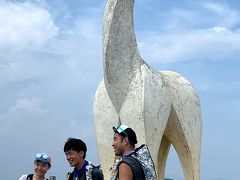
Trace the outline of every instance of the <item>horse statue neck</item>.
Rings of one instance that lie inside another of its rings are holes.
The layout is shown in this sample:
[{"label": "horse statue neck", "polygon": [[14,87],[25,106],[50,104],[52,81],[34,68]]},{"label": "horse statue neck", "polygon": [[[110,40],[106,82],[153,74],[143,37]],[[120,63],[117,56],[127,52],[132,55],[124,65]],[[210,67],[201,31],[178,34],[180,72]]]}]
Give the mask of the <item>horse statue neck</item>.
[{"label": "horse statue neck", "polygon": [[138,51],[134,29],[133,20],[133,14],[134,0],[108,0],[106,6],[104,16],[104,25],[103,44],[104,52],[103,50],[104,66],[104,81],[110,98],[117,112],[119,113],[127,92],[132,79],[137,69],[139,69],[143,61],[140,56]]}]

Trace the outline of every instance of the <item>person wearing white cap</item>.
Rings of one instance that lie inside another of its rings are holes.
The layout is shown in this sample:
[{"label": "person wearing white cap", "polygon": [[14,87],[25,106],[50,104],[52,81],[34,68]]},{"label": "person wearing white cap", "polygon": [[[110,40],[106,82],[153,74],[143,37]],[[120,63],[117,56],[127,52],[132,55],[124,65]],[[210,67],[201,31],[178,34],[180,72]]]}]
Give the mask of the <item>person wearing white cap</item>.
[{"label": "person wearing white cap", "polygon": [[48,180],[45,176],[45,175],[50,168],[51,166],[51,157],[45,153],[37,153],[35,157],[34,164],[34,174],[25,174],[20,177],[19,180]]},{"label": "person wearing white cap", "polygon": [[120,161],[116,161],[116,165],[112,167],[112,175],[111,180],[145,180],[145,177],[143,169],[141,165],[136,159],[131,157],[131,156],[135,151],[135,145],[138,143],[136,134],[133,130],[133,129],[123,124],[117,127],[118,128],[113,127],[114,135],[113,139],[112,146],[114,150],[115,156],[121,156],[121,160]]}]

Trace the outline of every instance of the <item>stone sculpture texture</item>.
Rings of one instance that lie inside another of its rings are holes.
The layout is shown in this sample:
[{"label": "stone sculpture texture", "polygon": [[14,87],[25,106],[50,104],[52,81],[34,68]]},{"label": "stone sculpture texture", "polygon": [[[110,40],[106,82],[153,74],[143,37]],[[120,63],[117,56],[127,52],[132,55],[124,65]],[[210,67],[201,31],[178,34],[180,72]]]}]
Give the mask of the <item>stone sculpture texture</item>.
[{"label": "stone sculpture texture", "polygon": [[177,73],[168,71],[159,72],[150,67],[140,56],[137,46],[133,23],[133,14],[134,0],[108,0],[105,8],[103,41],[104,79],[100,84],[95,95],[94,106],[94,119],[96,131],[97,143],[100,161],[106,179],[109,179],[110,173],[110,168],[114,162],[115,157],[111,145],[113,134],[112,127],[122,123],[132,127],[136,132],[138,137],[139,145],[144,143],[148,145],[154,161],[158,175],[158,180],[163,180],[168,153],[171,143],[174,147],[180,160],[184,175],[186,180],[200,180],[200,174],[201,124],[201,114],[199,98],[192,86],[186,79]]}]

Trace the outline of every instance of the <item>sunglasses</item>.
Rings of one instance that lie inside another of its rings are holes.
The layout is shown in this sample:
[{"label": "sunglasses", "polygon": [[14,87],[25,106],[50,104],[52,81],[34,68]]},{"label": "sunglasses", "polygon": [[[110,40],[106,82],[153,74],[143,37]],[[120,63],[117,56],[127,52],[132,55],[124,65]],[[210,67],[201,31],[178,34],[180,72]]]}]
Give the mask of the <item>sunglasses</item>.
[{"label": "sunglasses", "polygon": [[128,137],[127,133],[125,131],[128,127],[125,125],[121,125],[116,128],[116,129],[118,133],[122,133],[127,137]]},{"label": "sunglasses", "polygon": [[35,161],[40,161],[44,163],[50,163],[49,160],[49,156],[45,153],[37,153],[36,156]]}]

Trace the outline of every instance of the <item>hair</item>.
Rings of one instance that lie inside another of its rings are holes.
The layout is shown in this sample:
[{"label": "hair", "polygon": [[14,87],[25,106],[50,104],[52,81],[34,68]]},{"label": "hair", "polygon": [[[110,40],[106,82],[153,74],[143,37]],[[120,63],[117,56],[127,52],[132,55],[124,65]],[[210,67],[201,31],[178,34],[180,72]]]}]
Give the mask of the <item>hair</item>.
[{"label": "hair", "polygon": [[87,150],[87,146],[86,145],[81,139],[73,138],[68,138],[66,142],[65,143],[64,148],[64,152],[66,152],[70,150],[73,150],[78,152],[82,151],[84,152],[83,159],[85,159]]}]

